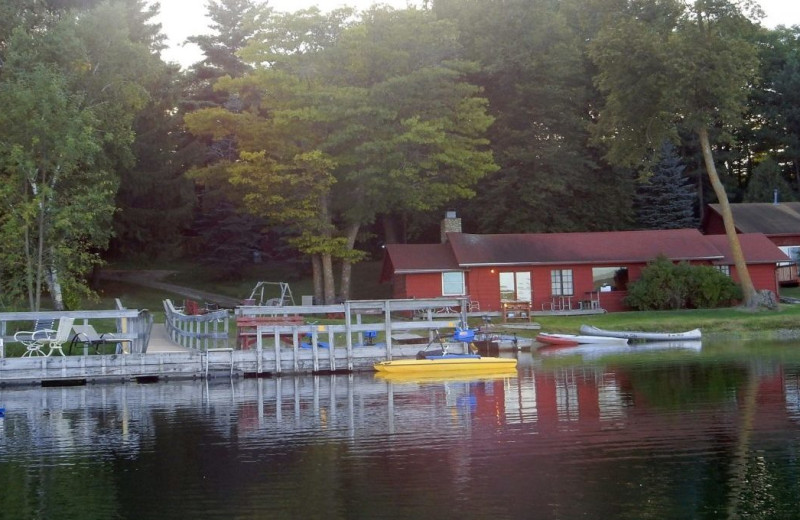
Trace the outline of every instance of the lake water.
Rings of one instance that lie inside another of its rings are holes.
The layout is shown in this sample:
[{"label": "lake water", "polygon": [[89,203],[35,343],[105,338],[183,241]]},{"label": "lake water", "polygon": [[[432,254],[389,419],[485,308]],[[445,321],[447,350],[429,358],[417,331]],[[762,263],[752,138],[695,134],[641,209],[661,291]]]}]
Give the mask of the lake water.
[{"label": "lake water", "polygon": [[518,376],[468,381],[391,382],[366,374],[154,383],[58,388],[0,388],[0,406],[7,410],[0,422],[0,519],[255,519],[278,518],[317,519],[429,518],[446,519],[669,519],[800,518],[800,343],[724,342],[677,348],[636,347],[623,351],[589,349],[519,353]]}]

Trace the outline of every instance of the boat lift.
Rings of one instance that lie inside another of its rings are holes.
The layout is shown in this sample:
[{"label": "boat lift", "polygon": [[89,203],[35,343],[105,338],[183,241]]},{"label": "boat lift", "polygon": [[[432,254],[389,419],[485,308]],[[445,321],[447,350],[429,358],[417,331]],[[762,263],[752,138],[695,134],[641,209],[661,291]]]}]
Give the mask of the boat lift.
[{"label": "boat lift", "polygon": [[[252,290],[248,300],[253,302],[254,305],[263,306],[275,306],[279,307],[290,306],[294,306],[295,304],[291,290],[288,283],[284,282],[271,282],[259,281]],[[268,286],[279,286],[280,293],[280,297],[269,297]]]}]

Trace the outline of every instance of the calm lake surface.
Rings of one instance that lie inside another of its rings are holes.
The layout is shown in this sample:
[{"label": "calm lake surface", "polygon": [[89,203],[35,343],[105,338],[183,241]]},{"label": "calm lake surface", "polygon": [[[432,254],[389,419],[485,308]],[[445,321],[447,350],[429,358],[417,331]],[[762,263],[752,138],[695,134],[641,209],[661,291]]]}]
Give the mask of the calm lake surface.
[{"label": "calm lake surface", "polygon": [[800,518],[800,342],[693,343],[680,348],[646,345],[621,350],[613,348],[520,352],[518,375],[471,381],[393,382],[368,374],[134,384],[57,388],[0,388],[0,406],[7,410],[0,422],[0,519],[265,519],[269,518],[560,519],[633,519]]}]

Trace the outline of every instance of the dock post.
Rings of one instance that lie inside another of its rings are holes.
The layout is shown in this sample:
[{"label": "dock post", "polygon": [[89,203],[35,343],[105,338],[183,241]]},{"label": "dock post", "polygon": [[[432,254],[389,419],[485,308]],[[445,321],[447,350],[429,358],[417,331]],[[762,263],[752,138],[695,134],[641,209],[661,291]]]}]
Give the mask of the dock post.
[{"label": "dock post", "polygon": [[257,364],[256,373],[258,377],[262,371],[262,354],[263,346],[262,329],[260,325],[256,327],[256,342]]},{"label": "dock post", "polygon": [[344,306],[345,317],[346,339],[347,361],[347,366],[349,371],[353,371],[353,354],[352,331],[352,326],[351,321],[352,317],[351,310],[351,306],[349,301],[345,301]]},{"label": "dock post", "polygon": [[331,371],[336,371],[335,351],[335,347],[334,342],[335,339],[333,331],[329,328],[328,328],[329,362],[329,367]]},{"label": "dock post", "polygon": [[392,332],[391,309],[390,300],[384,300],[383,304],[384,318],[386,341],[386,356],[387,360],[392,360]]},{"label": "dock post", "polygon": [[277,374],[281,374],[281,364],[282,366],[281,358],[280,339],[280,335],[276,328],[274,336],[275,361],[276,365],[275,370]]}]

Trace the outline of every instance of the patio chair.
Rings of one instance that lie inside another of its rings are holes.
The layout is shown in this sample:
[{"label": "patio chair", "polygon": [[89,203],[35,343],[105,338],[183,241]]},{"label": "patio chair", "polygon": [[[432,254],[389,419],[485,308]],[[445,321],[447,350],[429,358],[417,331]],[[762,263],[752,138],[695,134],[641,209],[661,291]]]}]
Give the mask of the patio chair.
[{"label": "patio chair", "polygon": [[35,320],[33,330],[29,331],[17,331],[14,336],[14,341],[22,344],[26,347],[26,351],[22,356],[43,355],[45,354],[41,351],[41,344],[34,339],[34,335],[42,331],[53,330],[55,319],[40,319]]},{"label": "patio chair", "polygon": [[44,347],[50,347],[46,356],[51,356],[56,349],[62,356],[65,356],[62,346],[68,341],[74,322],[74,318],[60,318],[57,330],[45,330],[35,333],[33,337],[36,342],[40,345],[38,349],[40,353]]},{"label": "patio chair", "polygon": [[117,344],[115,354],[126,353],[131,349],[126,350],[123,345],[125,343],[130,343],[131,339],[117,338],[114,333],[109,332],[100,334],[96,331],[92,325],[74,325],[72,329],[76,332],[69,344],[69,352],[72,353],[73,346],[77,343],[83,343],[85,346],[84,353],[88,353],[88,347],[92,346],[97,354],[101,353],[100,349],[103,344]]}]

